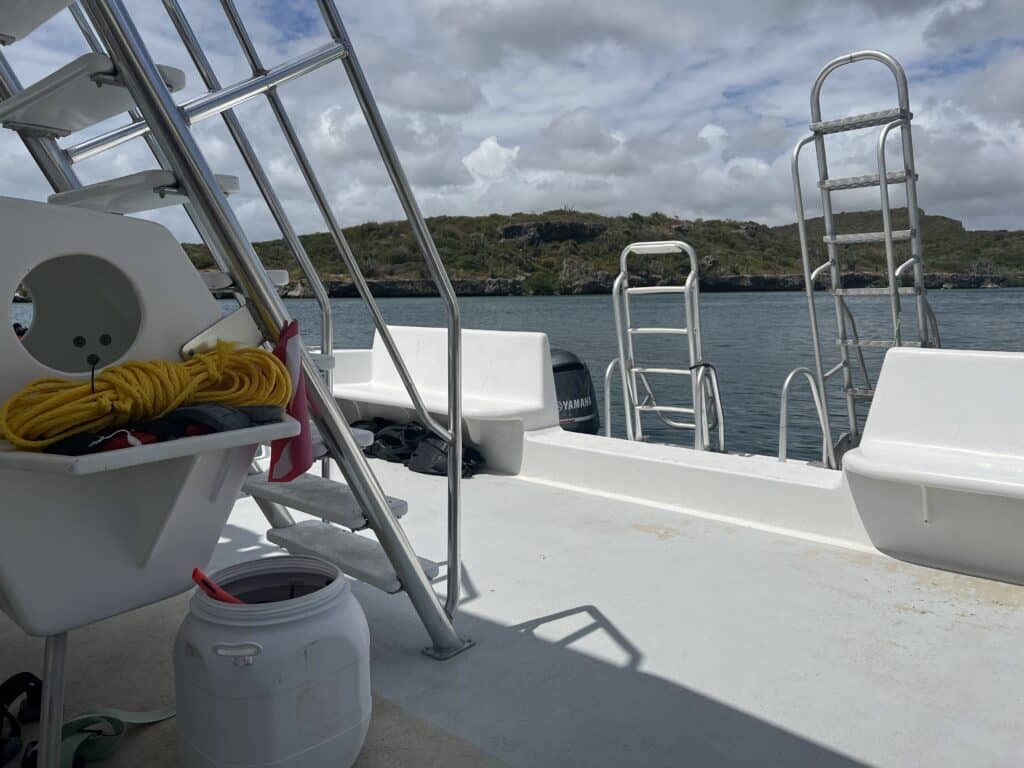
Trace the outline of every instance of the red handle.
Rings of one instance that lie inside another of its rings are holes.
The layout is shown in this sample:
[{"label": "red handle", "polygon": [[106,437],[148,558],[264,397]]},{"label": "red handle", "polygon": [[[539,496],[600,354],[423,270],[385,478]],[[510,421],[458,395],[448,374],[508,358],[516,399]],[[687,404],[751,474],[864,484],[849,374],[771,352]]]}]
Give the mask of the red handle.
[{"label": "red handle", "polygon": [[244,602],[233,595],[227,592],[202,572],[199,568],[195,568],[192,573],[192,579],[200,589],[213,599],[221,602],[233,604],[244,604]]}]

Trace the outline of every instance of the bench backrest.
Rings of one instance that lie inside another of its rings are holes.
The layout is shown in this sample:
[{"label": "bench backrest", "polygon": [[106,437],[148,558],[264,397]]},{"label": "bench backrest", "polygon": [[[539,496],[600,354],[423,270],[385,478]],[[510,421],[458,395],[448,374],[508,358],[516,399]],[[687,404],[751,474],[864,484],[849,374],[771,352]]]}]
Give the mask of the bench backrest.
[{"label": "bench backrest", "polygon": [[861,443],[886,442],[1024,457],[1024,354],[1016,353],[943,349],[894,348],[888,352],[881,370]]},{"label": "bench backrest", "polygon": [[[539,407],[548,402],[554,402],[554,386],[548,339],[544,333],[493,331],[464,329],[462,333],[463,351],[462,375],[464,396],[534,403]],[[389,327],[417,387],[426,392],[447,392],[447,330],[443,328],[402,326]],[[371,355],[372,381],[377,384],[403,386],[379,335],[375,334]]]}]

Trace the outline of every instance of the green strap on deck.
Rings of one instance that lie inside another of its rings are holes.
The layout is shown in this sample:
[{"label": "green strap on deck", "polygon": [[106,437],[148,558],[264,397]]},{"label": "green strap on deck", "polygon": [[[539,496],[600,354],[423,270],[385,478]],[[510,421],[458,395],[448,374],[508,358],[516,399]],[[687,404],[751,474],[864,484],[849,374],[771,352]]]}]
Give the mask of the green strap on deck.
[{"label": "green strap on deck", "polygon": [[117,750],[120,740],[128,725],[147,725],[164,721],[175,716],[174,706],[156,710],[137,712],[116,709],[107,709],[72,719],[62,726],[61,768],[73,768],[76,757],[89,763],[107,759]]}]

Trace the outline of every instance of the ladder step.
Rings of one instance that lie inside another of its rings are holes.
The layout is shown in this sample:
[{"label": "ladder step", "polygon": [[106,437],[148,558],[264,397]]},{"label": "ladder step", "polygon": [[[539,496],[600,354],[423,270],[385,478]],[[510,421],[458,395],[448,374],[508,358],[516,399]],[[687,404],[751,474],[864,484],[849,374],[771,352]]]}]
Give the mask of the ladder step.
[{"label": "ladder step", "polygon": [[[840,296],[890,296],[890,289],[887,287],[866,287],[862,288],[837,288],[830,291],[833,295]],[[900,286],[897,291],[899,295],[917,295],[917,289],[912,286]]]},{"label": "ladder step", "polygon": [[[827,244],[842,245],[848,245],[866,243],[880,243],[885,241],[886,237],[884,232],[868,232],[864,233],[843,234],[831,236],[825,235],[822,240]],[[909,241],[914,235],[914,230],[892,230],[891,235],[893,242]]]},{"label": "ladder step", "polygon": [[[837,346],[856,348],[890,348],[896,346],[895,342],[891,340],[850,339],[844,340],[836,339]],[[921,347],[920,342],[903,342],[901,346],[908,347]]]},{"label": "ladder step", "polygon": [[[214,292],[223,292],[232,289],[234,282],[230,274],[222,271],[200,271],[200,275],[209,291]],[[290,281],[290,273],[286,270],[278,269],[265,270],[272,284],[279,288],[288,285]]]},{"label": "ladder step", "polygon": [[635,367],[631,369],[633,373],[648,374],[684,375],[689,377],[691,374],[691,370],[683,369],[652,367]]},{"label": "ladder step", "polygon": [[[330,480],[310,474],[305,474],[289,482],[283,483],[270,482],[267,473],[248,476],[241,489],[255,497],[268,500],[344,526],[356,531],[367,526],[367,522],[353,492],[345,483]],[[392,511],[399,518],[406,514],[408,506],[404,500],[387,497]]]},{"label": "ladder step", "polygon": [[647,286],[645,287],[638,287],[628,288],[624,291],[628,294],[681,294],[686,293],[687,289],[685,286]]},{"label": "ladder step", "polygon": [[[98,53],[87,53],[8,99],[0,103],[0,122],[3,126],[31,135],[64,136],[130,110],[135,106],[132,97],[116,76],[115,67],[108,56]],[[185,75],[182,70],[167,66],[158,66],[159,70],[169,90],[176,91],[185,86]]]},{"label": "ladder step", "polygon": [[[335,564],[347,575],[391,594],[401,591],[402,586],[389,559],[380,544],[373,539],[357,534],[348,532],[331,524],[318,521],[304,521],[285,528],[270,529],[267,534],[267,539],[292,553],[319,557]],[[435,578],[439,570],[437,564],[423,558],[419,559],[429,579]]]},{"label": "ladder step", "polygon": [[[876,186],[880,185],[880,175],[876,173],[866,175],[825,180],[818,183],[820,189],[831,191],[844,190]],[[888,184],[903,183],[907,180],[907,172],[901,171],[887,172],[886,179]]]},{"label": "ladder step", "polygon": [[[316,460],[328,456],[329,451],[320,431],[315,422],[310,423],[312,450],[312,455]],[[366,448],[373,444],[375,438],[372,431],[350,427],[350,431],[357,445],[361,448]],[[333,368],[333,356],[309,354],[320,371],[324,372]],[[404,511],[400,513],[396,512],[397,517],[404,515]],[[325,361],[330,357],[331,363]]]},{"label": "ladder step", "polygon": [[860,399],[871,399],[875,393],[875,389],[870,389],[854,387],[850,387],[846,391],[855,398]]},{"label": "ladder step", "polygon": [[887,110],[855,115],[835,120],[810,123],[809,128],[813,133],[824,134],[843,132],[887,124],[897,119],[912,118],[912,113],[903,111],[899,107]]},{"label": "ladder step", "polygon": [[[132,214],[178,204],[186,199],[173,173],[166,170],[149,170],[96,183],[49,196],[48,203],[67,205],[118,214]],[[229,195],[239,190],[239,180],[237,176],[219,174],[215,177],[224,195]]]},{"label": "ladder step", "polygon": [[643,405],[637,405],[636,410],[644,412],[670,413],[694,415],[694,409],[685,407],[673,406]]},{"label": "ladder step", "polygon": [[0,3],[0,44],[6,45],[26,37],[37,28],[70,5],[72,0],[7,0]]},{"label": "ladder step", "polygon": [[673,335],[684,335],[688,334],[688,329],[684,328],[654,327],[634,327],[629,329],[629,333],[636,335],[658,334]]}]

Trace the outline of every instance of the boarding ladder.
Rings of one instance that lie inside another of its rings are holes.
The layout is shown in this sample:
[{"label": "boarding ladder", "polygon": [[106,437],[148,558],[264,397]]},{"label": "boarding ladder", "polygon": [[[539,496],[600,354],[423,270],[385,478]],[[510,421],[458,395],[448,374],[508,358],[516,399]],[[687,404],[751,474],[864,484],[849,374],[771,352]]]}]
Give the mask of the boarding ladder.
[{"label": "boarding ladder", "polygon": [[[308,474],[290,484],[271,484],[256,474],[247,483],[272,527],[267,538],[292,552],[316,555],[334,562],[347,574],[386,591],[406,593],[429,634],[428,656],[448,659],[472,644],[457,633],[453,623],[460,595],[462,425],[460,316],[456,297],[333,0],[317,0],[331,42],[273,67],[264,65],[234,0],[219,0],[252,76],[222,86],[177,0],[161,2],[208,91],[179,105],[171,94],[184,86],[184,72],[155,64],[122,0],[36,0],[0,0],[0,44],[13,46],[47,20],[68,8],[91,51],[26,89],[0,53],[0,124],[16,131],[54,191],[49,202],[128,214],[180,202],[224,274],[209,287],[238,294],[245,306],[182,347],[184,353],[217,336],[260,343],[273,341],[291,318],[226,197],[239,187],[237,178],[215,175],[192,133],[191,125],[219,114],[321,308],[321,352],[303,351],[303,366],[313,418],[324,455],[337,466],[345,482]],[[448,444],[447,597],[440,600],[433,588],[434,565],[417,557],[398,519],[406,510],[405,502],[387,497],[332,395],[330,377],[333,342],[329,298],[234,108],[259,96],[266,99],[342,258],[406,387],[419,420]],[[278,89],[292,80],[337,61],[344,69],[446,310],[448,335],[448,411],[440,421],[428,412],[330,204]],[[159,168],[83,187],[72,165],[140,137],[148,143]],[[74,133],[124,112],[131,118],[123,126],[75,143]],[[321,520],[295,521],[288,507],[310,513]],[[53,745],[43,745],[41,765],[50,768]],[[364,528],[374,536],[355,534]]]},{"label": "boarding ladder", "polygon": [[[808,380],[823,435],[822,463],[837,469],[844,451],[858,444],[860,437],[859,403],[869,404],[875,390],[863,350],[882,350],[896,346],[938,347],[940,343],[938,325],[927,299],[924,272],[922,231],[918,204],[907,77],[900,63],[889,54],[868,49],[835,58],[820,71],[811,91],[811,133],[796,144],[791,161],[794,196],[815,364],[814,369],[800,368],[793,371],[784,383],[780,416],[780,460],[787,459],[787,402],[791,384],[802,376]],[[842,66],[869,61],[879,62],[889,69],[896,82],[898,104],[895,108],[830,120],[822,120],[821,93],[826,79]],[[875,147],[875,173],[841,178],[830,178],[826,150],[826,139],[828,135],[881,127]],[[882,231],[850,233],[836,232],[832,193],[871,187],[879,188]],[[812,142],[815,148],[827,260],[813,266],[799,168],[801,150]],[[881,287],[845,287],[842,250],[853,245],[880,243],[885,251],[885,285]],[[833,298],[837,327],[838,364],[825,371],[814,294],[817,278],[827,274],[828,289]],[[877,339],[860,338],[849,298],[887,299],[892,335]],[[833,379],[840,380],[847,411],[847,430],[834,440],[829,416],[826,384]],[[902,183],[906,194],[908,229],[893,229],[889,187]],[[906,339],[902,322],[904,296],[912,296],[916,311],[916,340]],[[887,138],[897,129],[901,138],[901,162],[898,170],[889,170],[886,155]],[[909,243],[909,258],[897,264],[898,243]],[[858,370],[855,377],[852,362],[855,356]],[[909,276],[911,285],[903,285],[904,276]]]},{"label": "boarding ladder", "polygon": [[[620,271],[613,285],[612,296],[619,356],[606,369],[604,387],[605,422],[606,434],[611,435],[611,383],[617,369],[620,377],[623,395],[627,440],[645,440],[643,418],[645,414],[655,415],[667,427],[694,432],[694,449],[709,451],[712,447],[712,430],[717,428],[717,450],[725,451],[725,428],[716,369],[703,358],[700,321],[698,264],[695,251],[689,244],[679,241],[633,243],[626,247],[620,254]],[[683,255],[688,256],[690,268],[683,285],[635,286],[630,283],[629,261],[633,257]],[[641,327],[633,324],[630,304],[631,296],[682,295],[684,323],[681,327]],[[686,336],[688,366],[684,368],[645,365],[638,362],[636,336]],[[688,405],[658,402],[651,379],[689,378]]]}]

